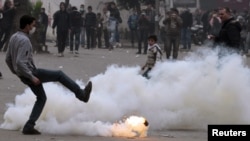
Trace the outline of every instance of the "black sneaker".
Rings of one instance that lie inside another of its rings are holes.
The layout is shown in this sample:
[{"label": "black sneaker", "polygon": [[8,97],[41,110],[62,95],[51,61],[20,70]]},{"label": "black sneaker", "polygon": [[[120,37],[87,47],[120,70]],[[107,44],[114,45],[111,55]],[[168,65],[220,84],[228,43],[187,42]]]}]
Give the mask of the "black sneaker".
[{"label": "black sneaker", "polygon": [[40,135],[41,133],[35,129],[33,128],[26,129],[24,128],[22,132],[24,135]]},{"label": "black sneaker", "polygon": [[80,95],[77,96],[78,99],[85,102],[86,104],[89,100],[92,89],[92,83],[90,80],[83,90],[80,91],[82,91]]}]

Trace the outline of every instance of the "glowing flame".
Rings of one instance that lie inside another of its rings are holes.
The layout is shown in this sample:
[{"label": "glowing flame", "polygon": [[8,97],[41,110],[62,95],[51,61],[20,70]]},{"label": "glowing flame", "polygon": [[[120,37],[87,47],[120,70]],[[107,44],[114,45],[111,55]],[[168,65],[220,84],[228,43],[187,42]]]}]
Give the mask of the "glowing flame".
[{"label": "glowing flame", "polygon": [[144,117],[132,116],[131,116],[126,119],[125,120],[118,123],[113,124],[112,128],[113,136],[128,137],[147,137],[147,133],[149,126],[148,122]]}]

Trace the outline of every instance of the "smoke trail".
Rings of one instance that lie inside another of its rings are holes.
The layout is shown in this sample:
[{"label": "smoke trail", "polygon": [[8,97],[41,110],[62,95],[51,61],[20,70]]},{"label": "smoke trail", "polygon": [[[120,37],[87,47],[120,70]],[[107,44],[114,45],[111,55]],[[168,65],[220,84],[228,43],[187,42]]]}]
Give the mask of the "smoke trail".
[{"label": "smoke trail", "polygon": [[[234,54],[222,57],[218,57],[218,51],[204,50],[191,53],[186,59],[179,61],[166,61],[157,64],[150,74],[152,79],[147,79],[141,76],[139,66],[132,67],[112,65],[108,67],[105,72],[91,78],[93,85],[93,91],[89,103],[86,104],[76,99],[72,92],[57,83],[46,83],[44,86],[48,99],[44,110],[35,127],[44,133],[57,134],[71,134],[95,136],[120,136],[114,129],[114,125],[120,124],[119,129],[124,124],[123,119],[132,115],[141,116],[146,118],[150,124],[150,130],[163,129],[206,129],[208,124],[249,124],[250,112],[250,106],[249,102],[250,96],[250,73],[249,68],[245,66],[244,61],[241,56]],[[7,104],[8,108],[4,115],[4,123],[1,124],[1,128],[15,130],[20,130],[28,118],[35,99],[30,89],[26,88],[23,94],[16,96],[15,103]],[[135,134],[126,128],[120,133],[125,133],[126,129],[129,133],[121,136],[131,136]],[[77,81],[80,86],[84,88],[84,82]]]}]

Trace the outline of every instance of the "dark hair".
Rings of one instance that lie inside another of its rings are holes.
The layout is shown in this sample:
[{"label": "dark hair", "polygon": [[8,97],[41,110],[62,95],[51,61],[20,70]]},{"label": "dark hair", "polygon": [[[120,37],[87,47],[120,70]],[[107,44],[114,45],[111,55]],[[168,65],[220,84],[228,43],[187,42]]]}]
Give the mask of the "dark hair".
[{"label": "dark hair", "polygon": [[65,2],[60,2],[59,6],[63,5],[66,6]]},{"label": "dark hair", "polygon": [[92,6],[88,6],[88,9],[92,9]]},{"label": "dark hair", "polygon": [[70,9],[75,10],[77,10],[77,8],[78,7],[74,6]]},{"label": "dark hair", "polygon": [[178,16],[179,14],[179,10],[176,8],[171,8],[170,11],[173,12],[175,12]]},{"label": "dark hair", "polygon": [[20,27],[19,25],[20,29],[23,29],[27,26],[25,25],[29,25],[33,23],[33,21],[37,20],[33,17],[28,15],[23,15],[20,19]]},{"label": "dark hair", "polygon": [[219,8],[219,10],[225,10],[227,14],[228,13],[231,14],[232,12],[232,10],[228,7],[221,7],[223,8]]},{"label": "dark hair", "polygon": [[155,35],[150,35],[149,37],[148,35],[148,40],[152,39],[153,40],[156,42],[157,42],[157,36]]}]

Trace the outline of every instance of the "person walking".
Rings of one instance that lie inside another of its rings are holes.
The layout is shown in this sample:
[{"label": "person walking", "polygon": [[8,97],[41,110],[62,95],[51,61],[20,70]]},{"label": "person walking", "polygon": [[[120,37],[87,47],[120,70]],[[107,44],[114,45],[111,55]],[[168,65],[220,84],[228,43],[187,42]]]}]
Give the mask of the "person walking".
[{"label": "person walking", "polygon": [[35,64],[34,65],[32,46],[29,37],[34,31],[34,27],[36,23],[36,19],[28,15],[23,15],[20,19],[20,30],[11,36],[9,43],[9,46],[7,51],[5,60],[7,65],[12,73],[19,77],[21,81],[29,87],[36,96],[36,101],[31,112],[30,116],[28,120],[25,124],[23,128],[22,133],[26,135],[42,134],[34,128],[36,122],[40,116],[42,112],[46,102],[47,97],[45,91],[43,87],[43,83],[48,82],[54,82],[58,81],[75,94],[76,98],[86,103],[89,101],[90,96],[92,89],[92,83],[90,80],[84,89],[81,89],[76,83],[60,70],[49,70],[45,69],[37,68]]},{"label": "person walking", "polygon": [[46,44],[46,37],[48,25],[48,16],[45,12],[45,8],[41,8],[41,11],[39,15],[39,21],[41,28],[40,37],[40,41],[41,45],[45,47],[45,52],[48,52],[48,46]]},{"label": "person walking", "polygon": [[56,30],[57,34],[56,36],[57,36],[58,53],[58,57],[62,57],[64,56],[63,52],[64,53],[65,48],[68,35],[69,29],[69,15],[67,11],[66,10],[66,4],[63,2],[61,2],[60,5],[60,10],[57,11],[54,15],[54,21],[52,25],[53,32],[52,30],[53,36],[55,33],[54,29],[57,28]]}]

